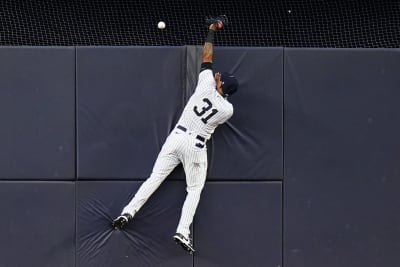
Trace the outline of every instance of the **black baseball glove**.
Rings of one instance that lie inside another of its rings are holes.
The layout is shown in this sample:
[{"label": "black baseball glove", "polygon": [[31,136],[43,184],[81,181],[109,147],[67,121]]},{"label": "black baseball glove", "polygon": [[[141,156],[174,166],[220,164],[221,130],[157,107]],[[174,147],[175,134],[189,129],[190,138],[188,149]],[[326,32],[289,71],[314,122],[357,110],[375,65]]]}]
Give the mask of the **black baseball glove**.
[{"label": "black baseball glove", "polygon": [[206,27],[208,27],[212,24],[215,24],[218,31],[225,27],[229,24],[229,21],[226,15],[220,15],[216,17],[209,16],[208,18],[207,16],[205,21]]}]

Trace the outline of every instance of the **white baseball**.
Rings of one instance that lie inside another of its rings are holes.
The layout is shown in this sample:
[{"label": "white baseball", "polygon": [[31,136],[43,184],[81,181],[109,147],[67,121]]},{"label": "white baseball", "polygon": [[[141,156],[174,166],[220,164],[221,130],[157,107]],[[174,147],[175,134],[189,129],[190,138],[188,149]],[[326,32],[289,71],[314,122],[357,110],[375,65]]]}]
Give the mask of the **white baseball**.
[{"label": "white baseball", "polygon": [[161,21],[159,22],[158,23],[158,28],[161,29],[165,29],[166,25],[165,22]]}]

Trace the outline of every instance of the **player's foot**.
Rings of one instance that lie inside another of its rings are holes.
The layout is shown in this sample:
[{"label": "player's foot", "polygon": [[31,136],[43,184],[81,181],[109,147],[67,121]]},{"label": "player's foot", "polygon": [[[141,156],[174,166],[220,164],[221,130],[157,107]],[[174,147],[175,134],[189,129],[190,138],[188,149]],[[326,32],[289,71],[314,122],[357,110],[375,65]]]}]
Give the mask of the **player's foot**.
[{"label": "player's foot", "polygon": [[121,230],[128,222],[132,217],[130,214],[125,213],[117,217],[112,223],[113,228],[116,229],[118,229],[117,228]]},{"label": "player's foot", "polygon": [[182,248],[191,254],[195,251],[193,247],[192,242],[190,238],[186,238],[186,237],[179,233],[176,233],[173,237],[176,243],[182,246]]}]

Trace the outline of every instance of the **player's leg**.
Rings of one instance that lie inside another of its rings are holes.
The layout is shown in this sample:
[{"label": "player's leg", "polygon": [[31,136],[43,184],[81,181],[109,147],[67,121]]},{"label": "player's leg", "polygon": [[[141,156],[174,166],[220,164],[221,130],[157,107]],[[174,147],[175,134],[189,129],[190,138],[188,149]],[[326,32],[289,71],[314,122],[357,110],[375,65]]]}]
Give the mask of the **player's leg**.
[{"label": "player's leg", "polygon": [[148,199],[155,191],[167,177],[172,171],[180,162],[178,158],[175,154],[171,153],[160,153],[156,161],[151,174],[149,178],[142,184],[137,192],[133,198],[128,205],[124,208],[122,213],[128,213],[133,217],[138,210],[143,206]]},{"label": "player's leg", "polygon": [[200,200],[200,196],[205,183],[207,170],[207,154],[205,149],[201,151],[195,151],[186,157],[183,163],[186,176],[187,189],[187,195],[183,205],[181,216],[177,229],[177,233],[174,237],[175,241],[179,241],[179,233],[183,238],[183,242],[186,242],[186,244],[179,243],[185,247],[184,245],[187,245],[186,249],[190,252],[190,251],[194,251],[190,238],[190,225],[192,224],[193,220],[198,204]]},{"label": "player's leg", "polygon": [[122,228],[129,220],[133,218],[136,213],[146,202],[149,198],[156,190],[172,171],[180,162],[180,160],[175,152],[175,145],[170,138],[168,138],[157,158],[150,176],[140,187],[133,198],[128,204],[122,211],[121,215],[115,219],[113,223],[114,227]]}]

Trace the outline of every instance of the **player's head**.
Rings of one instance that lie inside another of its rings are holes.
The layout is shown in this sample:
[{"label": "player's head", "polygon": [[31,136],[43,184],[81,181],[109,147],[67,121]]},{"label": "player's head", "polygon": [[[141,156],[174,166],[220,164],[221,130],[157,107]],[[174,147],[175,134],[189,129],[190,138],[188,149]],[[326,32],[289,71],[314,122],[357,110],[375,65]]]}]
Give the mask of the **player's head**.
[{"label": "player's head", "polygon": [[227,97],[233,95],[238,89],[239,84],[235,76],[227,72],[225,72],[221,74],[221,78],[220,78],[222,85],[222,91],[224,95],[225,96]]}]

